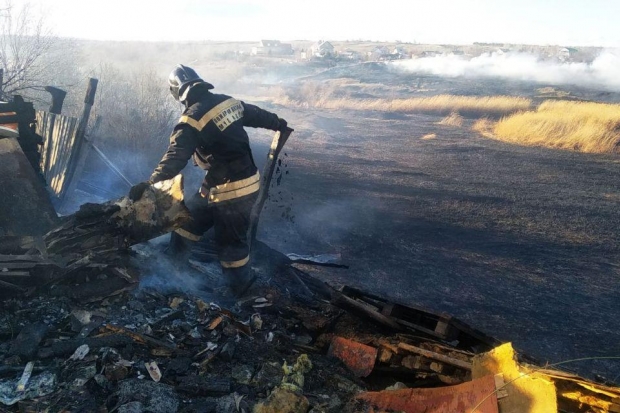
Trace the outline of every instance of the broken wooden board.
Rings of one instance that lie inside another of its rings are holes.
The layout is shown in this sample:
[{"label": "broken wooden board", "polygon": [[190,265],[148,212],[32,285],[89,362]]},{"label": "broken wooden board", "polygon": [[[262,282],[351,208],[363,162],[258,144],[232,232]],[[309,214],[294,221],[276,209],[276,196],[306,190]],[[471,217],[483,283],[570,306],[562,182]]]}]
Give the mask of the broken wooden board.
[{"label": "broken wooden board", "polygon": [[405,377],[429,379],[433,378],[440,382],[450,385],[459,384],[471,380],[471,361],[473,354],[460,350],[449,344],[443,345],[434,340],[426,341],[421,337],[404,334],[399,334],[395,337],[380,337],[371,339],[366,336],[365,343],[379,349],[377,360],[373,374],[399,374]]},{"label": "broken wooden board", "polygon": [[43,182],[36,174],[23,152],[17,140],[12,138],[0,138],[0,185],[2,195],[0,197],[0,236],[15,235],[42,235],[51,229],[57,222],[57,215],[45,190]]},{"label": "broken wooden board", "polygon": [[429,310],[409,305],[403,305],[345,285],[341,292],[349,301],[353,301],[365,307],[369,313],[374,315],[375,320],[381,316],[382,324],[387,325],[387,322],[400,327],[410,329],[447,342],[458,341],[458,348],[471,350],[475,352],[488,351],[501,343],[497,340],[475,329],[451,315],[433,312]]},{"label": "broken wooden board", "polygon": [[595,411],[620,413],[620,389],[616,387],[610,387],[587,381],[580,377],[563,372],[554,370],[538,370],[538,373],[545,375],[553,381],[555,385],[558,398],[558,407],[564,411],[577,411],[586,405],[591,407]]},{"label": "broken wooden board", "polygon": [[398,348],[405,351],[420,355],[426,358],[439,361],[443,363],[447,364],[469,371],[471,370],[472,366],[470,362],[448,356],[405,343],[399,343]]}]

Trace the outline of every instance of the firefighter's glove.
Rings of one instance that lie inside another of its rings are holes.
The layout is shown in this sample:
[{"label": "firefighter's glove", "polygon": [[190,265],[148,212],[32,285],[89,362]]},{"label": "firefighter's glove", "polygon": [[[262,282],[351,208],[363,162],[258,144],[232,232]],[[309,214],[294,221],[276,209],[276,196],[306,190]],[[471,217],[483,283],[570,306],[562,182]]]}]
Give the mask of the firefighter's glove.
[{"label": "firefighter's glove", "polygon": [[283,132],[285,132],[286,131],[288,126],[287,121],[281,118],[278,118],[279,125],[278,126],[278,131]]},{"label": "firefighter's glove", "polygon": [[152,185],[152,181],[144,181],[146,182],[141,182],[135,185],[130,189],[129,194],[128,196],[130,200],[134,201],[134,202],[140,199],[146,190]]}]

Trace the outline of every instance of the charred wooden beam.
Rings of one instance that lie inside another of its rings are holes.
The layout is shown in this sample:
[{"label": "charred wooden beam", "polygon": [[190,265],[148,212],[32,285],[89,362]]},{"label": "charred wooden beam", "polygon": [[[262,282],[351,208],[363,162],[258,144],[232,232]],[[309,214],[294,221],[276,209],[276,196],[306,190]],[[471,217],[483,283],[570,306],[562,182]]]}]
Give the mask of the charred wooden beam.
[{"label": "charred wooden beam", "polygon": [[390,318],[385,316],[366,305],[360,302],[350,298],[339,292],[334,290],[332,293],[331,303],[336,306],[356,313],[364,316],[375,322],[395,330],[398,331],[402,329],[395,321]]},{"label": "charred wooden beam", "polygon": [[178,391],[188,395],[196,397],[219,396],[227,395],[231,393],[232,386],[231,379],[224,377],[187,376],[180,378],[179,383],[176,388]]},{"label": "charred wooden beam", "polygon": [[86,131],[91,110],[93,105],[98,83],[98,79],[90,78],[87,89],[84,101],[84,105],[76,131],[75,140],[72,150],[73,156],[72,155],[73,162],[69,165],[66,173],[67,185],[67,189],[62,195],[62,202],[61,211],[67,207],[66,202],[68,198],[74,192],[85,165],[87,156],[90,148],[85,142]]},{"label": "charred wooden beam", "polygon": [[96,337],[55,342],[50,346],[39,349],[38,353],[38,357],[44,359],[54,357],[62,357],[72,354],[79,346],[86,344],[92,349],[98,349],[102,347],[117,347],[135,343],[130,337],[123,335],[107,335],[109,336]]},{"label": "charred wooden beam", "polygon": [[498,340],[483,333],[473,328],[467,324],[447,314],[433,312],[421,307],[396,303],[386,299],[345,285],[341,293],[354,301],[364,303],[370,308],[375,308],[383,315],[404,328],[417,331],[444,341],[452,341],[457,340],[461,349],[480,351],[487,351],[500,344]]},{"label": "charred wooden beam", "polygon": [[61,89],[51,86],[46,86],[44,90],[51,94],[52,100],[51,105],[48,112],[55,114],[61,114],[62,109],[63,105],[67,92]]},{"label": "charred wooden beam", "polygon": [[174,354],[181,355],[189,355],[186,351],[178,348],[173,344],[168,343],[154,338],[147,335],[134,332],[123,327],[122,327],[109,324],[105,326],[105,330],[114,333],[114,335],[122,335],[131,338],[135,342],[139,344],[143,344],[148,346],[152,348],[163,349],[167,350]]},{"label": "charred wooden beam", "polygon": [[404,343],[399,343],[398,348],[405,351],[420,355],[424,357],[442,362],[471,372],[472,364],[473,363],[451,357],[428,350],[418,347]]}]

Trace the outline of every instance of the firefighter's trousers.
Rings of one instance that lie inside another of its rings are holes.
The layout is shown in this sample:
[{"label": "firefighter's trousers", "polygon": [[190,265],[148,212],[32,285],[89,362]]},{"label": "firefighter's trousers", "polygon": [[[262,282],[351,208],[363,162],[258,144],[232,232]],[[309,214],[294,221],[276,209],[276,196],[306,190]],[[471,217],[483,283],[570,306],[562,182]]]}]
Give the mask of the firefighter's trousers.
[{"label": "firefighter's trousers", "polygon": [[191,213],[192,221],[175,232],[181,236],[192,241],[199,241],[203,234],[213,227],[218,255],[224,275],[229,279],[239,278],[243,279],[249,276],[249,248],[248,231],[250,223],[250,216],[252,208],[258,196],[258,192],[229,201],[209,204],[208,199],[197,193],[185,203]]}]

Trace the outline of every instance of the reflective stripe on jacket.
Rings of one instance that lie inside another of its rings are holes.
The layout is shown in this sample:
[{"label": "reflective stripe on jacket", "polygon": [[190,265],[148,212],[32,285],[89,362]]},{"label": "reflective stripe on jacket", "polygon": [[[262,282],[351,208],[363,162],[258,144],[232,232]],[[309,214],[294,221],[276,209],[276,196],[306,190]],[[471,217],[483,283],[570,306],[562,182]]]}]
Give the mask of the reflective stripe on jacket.
[{"label": "reflective stripe on jacket", "polygon": [[175,177],[184,167],[196,151],[203,157],[209,155],[209,170],[203,184],[205,195],[211,196],[211,188],[224,185],[228,190],[222,192],[217,189],[213,191],[214,199],[223,199],[234,195],[229,192],[243,193],[251,190],[244,183],[246,179],[255,180],[249,185],[253,188],[258,187],[257,169],[254,163],[245,126],[278,130],[279,120],[275,114],[225,95],[211,93],[204,85],[199,83],[191,88],[188,94],[186,107],[170,138],[170,143],[167,151],[151,176],[151,181],[155,182]]}]

